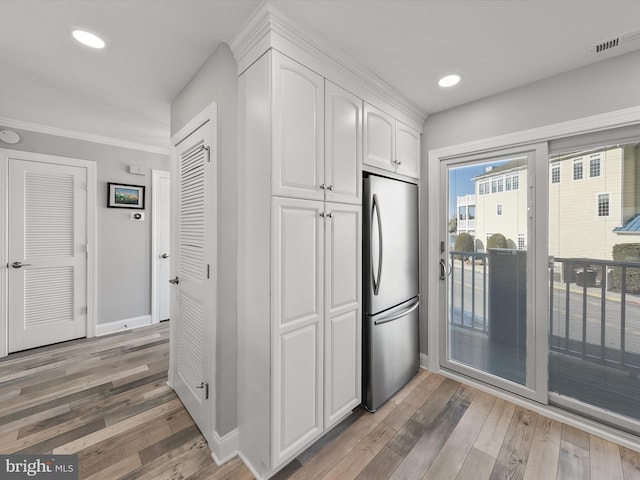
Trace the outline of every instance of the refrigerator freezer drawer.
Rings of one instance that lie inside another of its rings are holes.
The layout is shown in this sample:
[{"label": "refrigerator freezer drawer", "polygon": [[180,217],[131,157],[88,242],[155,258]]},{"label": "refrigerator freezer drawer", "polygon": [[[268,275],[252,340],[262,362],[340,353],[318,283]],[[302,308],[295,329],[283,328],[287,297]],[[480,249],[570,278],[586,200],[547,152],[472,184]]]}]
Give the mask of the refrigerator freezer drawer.
[{"label": "refrigerator freezer drawer", "polygon": [[364,333],[363,398],[363,406],[373,412],[410,380],[415,375],[419,368],[418,319],[418,297],[415,298],[381,314],[373,316],[364,315]]}]

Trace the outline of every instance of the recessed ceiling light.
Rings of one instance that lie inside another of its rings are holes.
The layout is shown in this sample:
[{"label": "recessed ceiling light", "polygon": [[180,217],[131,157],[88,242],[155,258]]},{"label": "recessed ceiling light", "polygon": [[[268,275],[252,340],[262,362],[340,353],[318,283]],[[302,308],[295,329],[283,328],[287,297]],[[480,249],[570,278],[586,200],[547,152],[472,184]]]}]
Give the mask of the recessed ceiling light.
[{"label": "recessed ceiling light", "polygon": [[461,80],[461,75],[457,74],[452,74],[443,77],[439,80],[438,84],[442,87],[451,87],[458,84]]},{"label": "recessed ceiling light", "polygon": [[95,35],[91,33],[85,31],[79,30],[74,30],[72,33],[73,37],[79,42],[87,46],[98,49],[101,49],[105,47],[105,43],[102,39]]}]

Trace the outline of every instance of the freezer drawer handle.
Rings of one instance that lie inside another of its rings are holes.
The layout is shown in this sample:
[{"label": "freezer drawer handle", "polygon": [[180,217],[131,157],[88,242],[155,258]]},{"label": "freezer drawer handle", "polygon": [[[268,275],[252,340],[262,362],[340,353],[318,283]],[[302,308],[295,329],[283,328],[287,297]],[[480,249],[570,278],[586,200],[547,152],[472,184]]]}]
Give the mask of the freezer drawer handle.
[{"label": "freezer drawer handle", "polygon": [[[382,231],[381,218],[377,196],[377,194],[373,194],[373,198],[371,212],[371,222],[373,225],[373,218],[374,212],[376,213],[378,226],[378,239],[379,243],[378,256],[378,267],[377,276],[374,276],[373,279],[374,295],[378,295],[380,287],[381,276],[383,256],[383,244]],[[371,265],[371,270],[373,275],[373,259],[372,254],[370,259]],[[369,251],[373,252],[372,247]]]},{"label": "freezer drawer handle", "polygon": [[407,315],[415,310],[419,307],[419,300],[416,300],[416,301],[412,306],[405,310],[397,314],[390,317],[379,320],[374,321],[374,325],[379,325],[393,321],[403,317]]}]

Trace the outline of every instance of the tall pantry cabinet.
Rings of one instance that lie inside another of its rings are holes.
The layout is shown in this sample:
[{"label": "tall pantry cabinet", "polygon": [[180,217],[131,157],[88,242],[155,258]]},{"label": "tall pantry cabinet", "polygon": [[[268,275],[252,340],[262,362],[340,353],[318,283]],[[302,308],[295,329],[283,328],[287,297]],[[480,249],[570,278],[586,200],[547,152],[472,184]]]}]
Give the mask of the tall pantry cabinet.
[{"label": "tall pantry cabinet", "polygon": [[239,76],[239,146],[238,381],[240,451],[244,461],[259,477],[267,478],[339,421],[361,402],[361,212],[362,100],[274,49],[270,49]]}]

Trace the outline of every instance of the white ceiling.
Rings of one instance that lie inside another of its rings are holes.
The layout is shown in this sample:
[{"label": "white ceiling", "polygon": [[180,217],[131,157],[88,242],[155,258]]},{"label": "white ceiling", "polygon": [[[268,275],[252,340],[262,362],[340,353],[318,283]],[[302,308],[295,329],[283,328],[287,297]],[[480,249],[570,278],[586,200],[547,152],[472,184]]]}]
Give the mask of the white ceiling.
[{"label": "white ceiling", "polygon": [[[0,118],[11,119],[160,147],[169,146],[169,104],[220,42],[229,42],[260,1],[254,0],[1,0],[0,5]],[[599,57],[588,55],[588,45],[639,28],[640,2],[636,0],[496,0],[273,0],[275,6],[302,27],[314,29],[430,114],[611,57],[613,52]],[[107,49],[97,52],[74,42],[69,32],[77,27],[91,31],[106,39]],[[437,86],[439,76],[458,71],[465,77],[459,86],[447,91]],[[617,50],[622,53],[640,47],[640,40]]]}]

